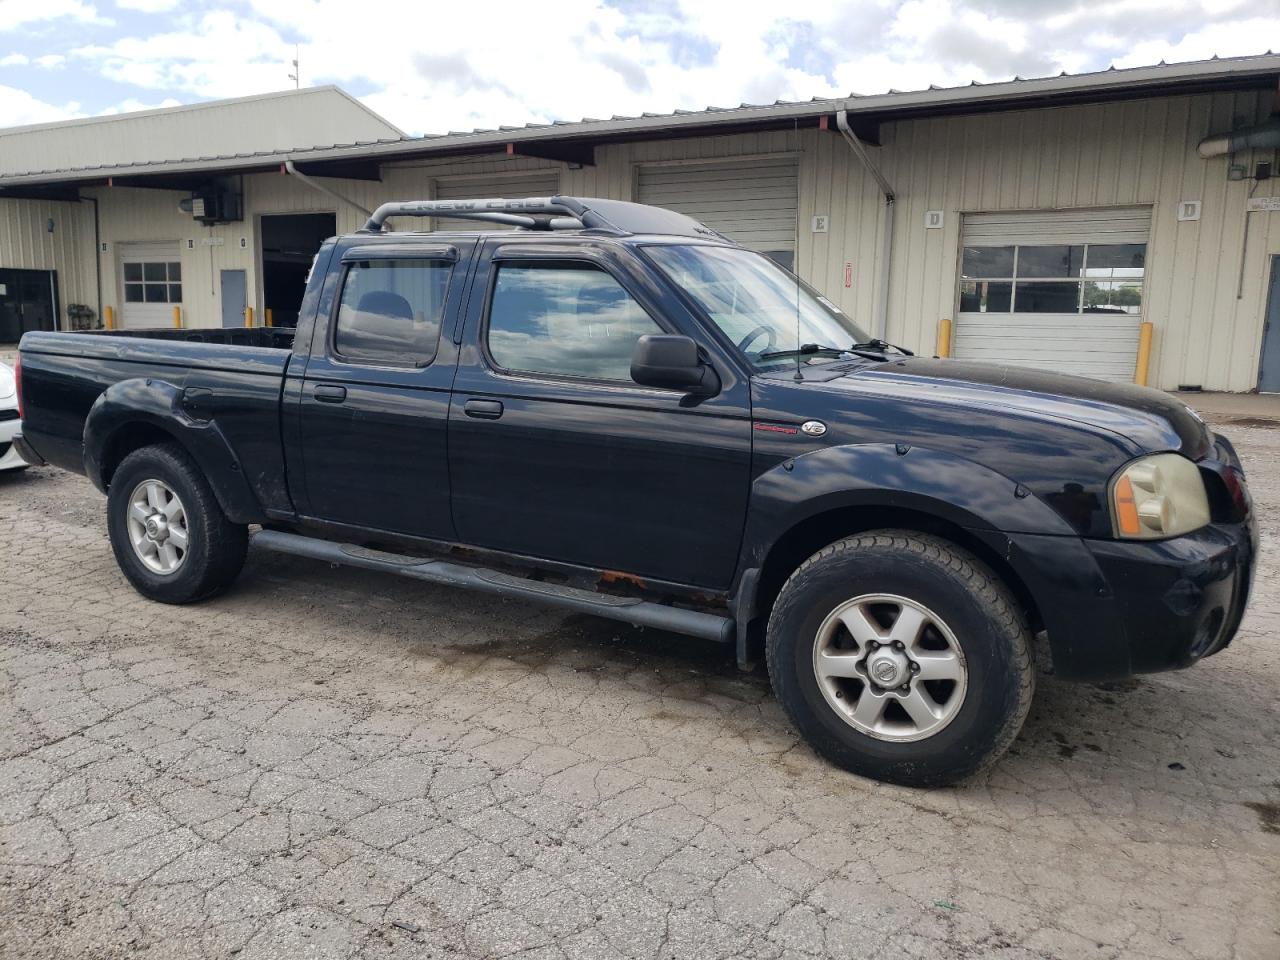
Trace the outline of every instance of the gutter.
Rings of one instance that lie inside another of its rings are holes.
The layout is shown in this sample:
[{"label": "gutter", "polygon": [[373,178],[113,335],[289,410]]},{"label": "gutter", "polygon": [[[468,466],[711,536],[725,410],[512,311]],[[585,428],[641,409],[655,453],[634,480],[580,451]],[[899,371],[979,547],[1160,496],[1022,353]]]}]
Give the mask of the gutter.
[{"label": "gutter", "polygon": [[373,212],[328,186],[297,170],[292,160],[286,159],[282,165],[285,172],[315,190],[354,208],[367,218],[372,216]]},{"label": "gutter", "polygon": [[877,284],[875,314],[876,336],[883,340],[887,335],[890,272],[896,203],[896,192],[868,154],[866,146],[857,136],[849,125],[847,111],[842,109],[836,113],[837,128],[861,163],[876,181],[884,197],[886,206],[885,225],[882,235],[882,245],[879,276]]}]

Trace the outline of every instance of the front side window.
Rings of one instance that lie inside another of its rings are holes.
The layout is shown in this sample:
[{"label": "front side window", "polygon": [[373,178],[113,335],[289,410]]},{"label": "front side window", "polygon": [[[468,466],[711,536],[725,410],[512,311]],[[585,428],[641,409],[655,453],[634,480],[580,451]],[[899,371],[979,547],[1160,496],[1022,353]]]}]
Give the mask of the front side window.
[{"label": "front side window", "polygon": [[349,265],[344,282],[334,333],[334,350],[341,359],[424,366],[435,357],[452,263],[444,260],[389,260],[356,261]]},{"label": "front side window", "polygon": [[182,304],[181,262],[165,262],[127,262],[123,264],[125,302],[130,303],[161,303]]},{"label": "front side window", "polygon": [[1088,244],[1048,244],[1005,246],[967,246],[963,250],[959,288],[959,311],[974,313],[1095,313],[1140,314],[1146,250],[1145,244]]},{"label": "front side window", "polygon": [[[765,257],[740,248],[690,244],[662,244],[644,248],[675,286],[689,294],[725,335],[736,344],[757,369],[795,366],[795,356],[775,357],[770,354],[808,344],[842,350],[871,338],[831,302]],[[816,355],[806,362],[817,364],[831,362],[832,357]]]},{"label": "front side window", "polygon": [[611,275],[588,264],[562,263],[503,263],[498,266],[490,308],[487,339],[490,356],[499,367],[509,370],[588,379],[629,381],[631,360],[637,339],[643,335],[664,333],[660,327]]}]

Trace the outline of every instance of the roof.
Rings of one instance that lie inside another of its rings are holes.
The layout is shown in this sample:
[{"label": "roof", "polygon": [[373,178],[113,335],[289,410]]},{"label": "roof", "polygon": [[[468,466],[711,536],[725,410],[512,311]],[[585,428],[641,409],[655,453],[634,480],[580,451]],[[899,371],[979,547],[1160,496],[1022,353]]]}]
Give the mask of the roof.
[{"label": "roof", "polygon": [[178,106],[0,129],[0,177],[38,169],[65,169],[88,155],[94,157],[97,165],[130,166],[140,163],[173,162],[203,152],[211,155],[268,152],[332,142],[335,127],[362,138],[403,139],[405,133],[336,86],[321,86]]},{"label": "roof", "polygon": [[181,159],[40,169],[0,176],[0,192],[22,186],[115,184],[166,185],[183,183],[196,174],[241,173],[276,170],[287,160],[295,161],[304,172],[317,175],[377,177],[377,164],[392,161],[503,152],[590,163],[594,146],[600,143],[789,128],[799,125],[825,125],[839,110],[846,110],[855,129],[873,141],[879,124],[908,118],[1037,108],[1227,90],[1275,88],[1280,80],[1280,55],[1268,54],[1139,67],[960,86],[841,97],[675,111],[671,113],[538,123],[418,137],[353,137],[351,142],[245,152],[185,156]]}]

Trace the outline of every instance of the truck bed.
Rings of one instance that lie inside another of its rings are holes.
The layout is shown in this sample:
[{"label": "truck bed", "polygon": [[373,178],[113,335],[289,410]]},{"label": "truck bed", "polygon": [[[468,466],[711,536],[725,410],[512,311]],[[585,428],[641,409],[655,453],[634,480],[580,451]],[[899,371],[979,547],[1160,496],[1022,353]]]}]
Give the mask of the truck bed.
[{"label": "truck bed", "polygon": [[292,328],[214,328],[105,331],[78,333],[29,332],[20,343],[25,409],[23,436],[38,455],[58,467],[92,475],[95,469],[112,469],[110,444],[101,454],[107,462],[88,465],[85,460],[86,424],[92,417],[96,430],[110,430],[113,402],[132,411],[154,409],[157,425],[177,411],[194,424],[212,424],[225,451],[221,458],[235,462],[234,475],[252,494],[241,499],[262,508],[290,509],[280,431],[280,397],[292,353]]}]

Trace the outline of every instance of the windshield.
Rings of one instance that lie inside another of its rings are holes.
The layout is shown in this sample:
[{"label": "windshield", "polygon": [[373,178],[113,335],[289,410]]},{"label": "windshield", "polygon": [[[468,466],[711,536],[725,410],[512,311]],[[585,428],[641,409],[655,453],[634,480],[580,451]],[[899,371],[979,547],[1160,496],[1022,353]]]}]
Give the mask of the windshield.
[{"label": "windshield", "polygon": [[839,308],[762,255],[738,248],[700,245],[650,245],[645,251],[675,284],[687,291],[724,333],[742,350],[757,369],[795,366],[798,347],[804,363],[828,363],[840,358],[838,353],[818,351],[822,348],[846,349],[853,344],[867,341],[869,337]]}]

